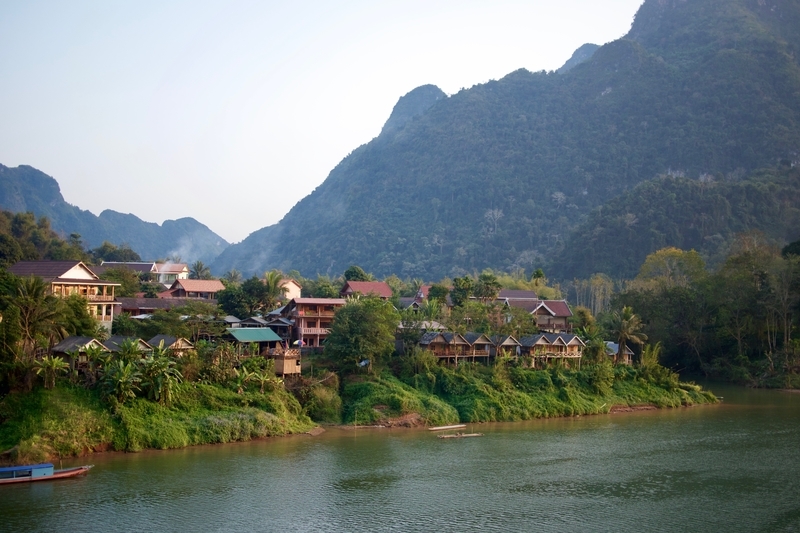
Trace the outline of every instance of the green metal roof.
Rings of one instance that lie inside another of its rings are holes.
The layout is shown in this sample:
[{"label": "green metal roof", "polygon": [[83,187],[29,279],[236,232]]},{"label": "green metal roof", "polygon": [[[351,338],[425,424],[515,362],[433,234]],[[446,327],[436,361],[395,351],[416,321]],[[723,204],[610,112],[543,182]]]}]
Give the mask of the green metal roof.
[{"label": "green metal roof", "polygon": [[265,342],[280,341],[282,340],[271,328],[227,328],[227,330],[238,342]]}]

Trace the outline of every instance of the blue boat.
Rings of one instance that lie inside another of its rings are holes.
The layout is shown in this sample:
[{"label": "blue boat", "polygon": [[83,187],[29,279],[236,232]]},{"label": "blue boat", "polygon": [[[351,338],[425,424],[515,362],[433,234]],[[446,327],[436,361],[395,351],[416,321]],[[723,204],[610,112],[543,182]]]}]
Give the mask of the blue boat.
[{"label": "blue boat", "polygon": [[93,465],[86,465],[67,469],[55,470],[52,463],[43,463],[41,464],[17,466],[0,468],[0,484],[41,481],[67,478],[85,474],[91,469]]}]

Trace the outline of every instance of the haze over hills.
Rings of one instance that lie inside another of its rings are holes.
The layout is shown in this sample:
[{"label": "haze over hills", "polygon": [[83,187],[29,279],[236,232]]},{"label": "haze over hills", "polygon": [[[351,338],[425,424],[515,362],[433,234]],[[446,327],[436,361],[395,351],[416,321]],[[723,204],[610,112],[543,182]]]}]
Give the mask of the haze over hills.
[{"label": "haze over hills", "polygon": [[[79,233],[87,248],[94,248],[107,241],[117,245],[126,243],[144,259],[152,260],[176,255],[186,262],[198,260],[210,262],[227,246],[227,242],[204,225],[191,218],[165,221],[162,225],[145,222],[131,214],[124,214],[106,209],[98,216],[67,203],[61,194],[59,186],[55,179],[32,167],[23,165],[13,168],[0,165],[0,207],[14,212],[32,212],[38,217],[45,216],[50,219],[52,228],[66,238],[72,233]],[[102,194],[102,187],[98,187],[99,194]]]},{"label": "haze over hills", "polygon": [[[711,0],[677,1],[647,0],[641,7],[627,36],[594,50],[586,49],[583,63],[568,62],[560,73],[520,71],[447,97],[431,86],[420,87],[401,99],[380,135],[347,156],[315,191],[301,201],[277,224],[254,232],[240,244],[230,246],[211,265],[218,274],[234,268],[249,274],[272,268],[297,269],[305,276],[340,272],[355,263],[376,274],[438,279],[492,267],[505,270],[548,266],[550,275],[558,278],[560,265],[580,263],[580,250],[573,233],[588,231],[584,225],[593,210],[660,174],[683,175],[692,180],[736,181],[758,168],[796,161],[800,150],[800,0]],[[657,224],[646,231],[664,234],[646,243],[669,245],[689,228],[663,228]],[[775,239],[797,238],[784,228],[765,228]],[[622,268],[611,261],[599,266],[585,265],[574,272]],[[614,208],[637,217],[637,206],[616,203]],[[722,247],[732,232],[720,230],[715,246]],[[689,192],[694,183],[680,181],[674,185]],[[629,274],[626,269],[606,272],[614,276]],[[731,222],[721,211],[717,225]]]}]

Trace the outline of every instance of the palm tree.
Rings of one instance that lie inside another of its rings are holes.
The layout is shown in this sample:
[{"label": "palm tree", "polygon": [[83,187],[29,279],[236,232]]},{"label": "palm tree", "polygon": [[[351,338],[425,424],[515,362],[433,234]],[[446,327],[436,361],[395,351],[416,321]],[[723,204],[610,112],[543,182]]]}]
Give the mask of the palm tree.
[{"label": "palm tree", "polygon": [[146,357],[142,362],[142,385],[146,392],[149,398],[155,400],[164,405],[169,406],[174,395],[175,390],[178,384],[182,383],[183,376],[175,367],[176,363],[172,360],[165,356],[151,356]]},{"label": "palm tree", "polygon": [[44,386],[46,389],[50,389],[54,388],[57,375],[64,372],[69,368],[69,364],[64,361],[63,358],[56,356],[46,356],[39,360],[35,361],[34,366],[36,369],[36,374],[44,377]]},{"label": "palm tree", "polygon": [[611,328],[611,332],[618,341],[618,351],[615,357],[615,363],[617,363],[623,355],[627,342],[631,342],[637,344],[643,344],[647,339],[647,335],[641,332],[642,325],[641,320],[638,316],[634,314],[630,306],[624,306],[621,314],[615,311],[612,315]]},{"label": "palm tree", "polygon": [[237,390],[237,394],[242,394],[246,388],[246,384],[253,378],[253,373],[249,372],[245,367],[238,369],[233,368],[233,380]]},{"label": "palm tree", "polygon": [[43,344],[52,343],[65,337],[66,331],[63,325],[63,302],[57,297],[47,294],[48,288],[46,283],[39,277],[31,276],[20,280],[17,289],[17,293],[9,304],[19,311],[19,322],[22,347],[22,351],[29,361],[32,361],[37,349]]},{"label": "palm tree", "polygon": [[264,296],[264,303],[266,310],[270,311],[276,308],[280,302],[285,296],[286,292],[288,292],[288,288],[282,285],[283,275],[279,270],[273,270],[264,273],[264,282],[266,289]]},{"label": "palm tree", "polygon": [[259,383],[260,385],[260,393],[264,395],[265,389],[266,384],[279,384],[281,381],[281,379],[276,377],[274,371],[274,365],[273,368],[266,368],[260,371],[257,371],[251,374],[251,379]]},{"label": "palm tree", "polygon": [[238,286],[242,284],[243,278],[242,273],[236,269],[232,269],[223,275],[222,280],[226,282],[226,285],[233,286]]},{"label": "palm tree", "polygon": [[212,275],[210,269],[203,262],[198,260],[191,265],[189,275],[189,279],[204,280],[212,279]]},{"label": "palm tree", "polygon": [[138,339],[128,338],[122,341],[119,345],[119,350],[118,355],[120,359],[126,362],[135,363],[139,361],[143,355],[138,343]]},{"label": "palm tree", "polygon": [[141,374],[133,363],[127,362],[120,360],[116,360],[105,369],[102,382],[102,386],[104,393],[108,396],[113,396],[120,404],[124,403],[127,399],[133,399],[136,395],[136,391],[140,390]]}]

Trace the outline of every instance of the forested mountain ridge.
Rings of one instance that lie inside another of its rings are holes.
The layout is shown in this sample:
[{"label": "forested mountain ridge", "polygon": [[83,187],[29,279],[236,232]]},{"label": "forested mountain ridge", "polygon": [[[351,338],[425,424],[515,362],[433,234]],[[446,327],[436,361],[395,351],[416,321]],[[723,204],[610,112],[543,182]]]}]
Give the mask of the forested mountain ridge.
[{"label": "forested mountain ridge", "polygon": [[105,210],[98,216],[67,203],[61,194],[59,185],[55,179],[32,167],[24,165],[13,168],[0,165],[0,207],[17,213],[30,211],[38,217],[47,217],[53,230],[65,238],[74,233],[80,234],[83,243],[89,248],[100,246],[105,240],[114,244],[126,243],[142,257],[150,260],[179,254],[184,261],[200,260],[210,262],[229,244],[204,225],[191,218],[165,221],[162,225],[145,222],[134,215]]},{"label": "forested mountain ridge", "polygon": [[[315,191],[300,202],[276,226],[257,232],[228,250],[212,265],[215,271],[261,272],[268,268],[297,269],[305,275],[340,271],[355,263],[380,276],[395,273],[403,277],[436,279],[490,267],[504,269],[538,267],[557,255],[592,210],[642,182],[668,172],[679,172],[693,179],[705,174],[738,174],[798,157],[800,146],[800,68],[797,61],[798,37],[790,30],[800,15],[800,1],[703,0],[672,2],[647,0],[638,12],[628,36],[600,47],[591,58],[562,74],[519,70],[505,77],[440,99],[390,136],[380,136],[350,153]],[[550,267],[550,276],[559,277],[557,264]]]},{"label": "forested mountain ridge", "polygon": [[791,168],[760,170],[745,178],[735,175],[716,179],[708,174],[699,180],[667,175],[643,183],[592,212],[584,223],[575,230],[559,254],[552,258],[552,268],[557,268],[561,279],[585,278],[596,272],[613,273],[618,277],[632,279],[650,252],[667,247],[699,251],[710,266],[715,266],[724,260],[737,234],[759,231],[777,242],[790,242],[800,238],[800,166]]}]

